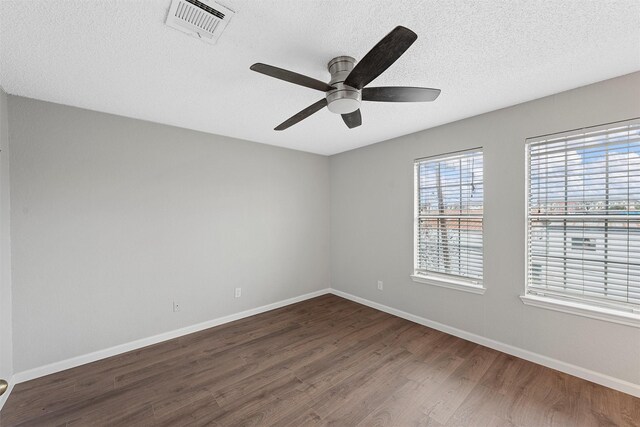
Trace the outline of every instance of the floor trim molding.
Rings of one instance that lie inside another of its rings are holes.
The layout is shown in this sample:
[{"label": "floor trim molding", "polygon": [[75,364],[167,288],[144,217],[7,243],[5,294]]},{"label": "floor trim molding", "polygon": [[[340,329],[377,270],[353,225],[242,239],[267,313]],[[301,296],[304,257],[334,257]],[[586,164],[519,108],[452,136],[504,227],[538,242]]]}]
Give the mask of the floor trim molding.
[{"label": "floor trim molding", "polygon": [[225,316],[127,343],[20,372],[14,374],[9,383],[9,389],[0,399],[0,410],[7,400],[14,386],[20,383],[82,365],[175,338],[272,310],[319,296],[330,293],[370,307],[402,318],[458,337],[574,376],[635,396],[640,398],[640,385],[632,383],[523,349],[462,330],[416,315],[332,288],[326,288],[317,291]]},{"label": "floor trim molding", "polygon": [[[330,288],[320,290],[276,302],[211,320],[137,340],[93,352],[17,373],[13,375],[10,388],[15,384],[20,383],[96,361],[155,344],[206,329],[279,308],[309,299],[330,293]],[[7,397],[10,390],[6,394]]]},{"label": "floor trim molding", "polygon": [[526,360],[611,388],[640,398],[640,384],[636,384],[600,373],[578,366],[523,349],[462,330],[419,316],[344,292],[332,288],[330,293],[402,318],[440,331]]}]

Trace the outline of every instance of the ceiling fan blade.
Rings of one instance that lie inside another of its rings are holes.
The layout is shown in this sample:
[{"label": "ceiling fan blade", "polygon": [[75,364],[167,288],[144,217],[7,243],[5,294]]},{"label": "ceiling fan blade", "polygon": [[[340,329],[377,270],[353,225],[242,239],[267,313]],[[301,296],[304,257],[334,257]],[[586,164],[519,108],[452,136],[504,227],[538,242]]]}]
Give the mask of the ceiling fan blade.
[{"label": "ceiling fan blade", "polygon": [[274,130],[279,131],[284,130],[290,127],[308,117],[317,112],[328,105],[325,97],[319,101],[304,109],[277,126]]},{"label": "ceiling fan blade", "polygon": [[360,126],[362,123],[362,119],[360,110],[359,109],[351,113],[343,114],[341,115],[345,123],[350,129],[353,128]]},{"label": "ceiling fan blade", "polygon": [[251,65],[250,69],[257,72],[279,79],[292,83],[314,89],[325,92],[332,90],[333,87],[323,82],[301,74],[265,64],[259,63]]},{"label": "ceiling fan blade", "polygon": [[361,89],[381,74],[399,58],[413,43],[417,39],[417,35],[412,31],[402,26],[398,26],[373,47],[352,70],[343,84],[353,87],[357,89]]},{"label": "ceiling fan blade", "polygon": [[415,87],[371,87],[362,89],[362,100],[365,101],[390,102],[428,102],[433,101],[440,95],[441,91],[439,89]]}]

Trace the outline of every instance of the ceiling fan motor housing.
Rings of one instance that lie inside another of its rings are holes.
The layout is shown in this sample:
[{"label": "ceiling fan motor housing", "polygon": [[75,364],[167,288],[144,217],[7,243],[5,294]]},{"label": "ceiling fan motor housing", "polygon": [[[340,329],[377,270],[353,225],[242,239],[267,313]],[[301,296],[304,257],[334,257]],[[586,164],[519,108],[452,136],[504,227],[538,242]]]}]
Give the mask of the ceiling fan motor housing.
[{"label": "ceiling fan motor housing", "polygon": [[331,60],[328,64],[328,69],[331,74],[331,79],[329,84],[336,89],[327,92],[326,97],[329,110],[334,113],[341,114],[345,114],[353,112],[360,108],[361,98],[361,91],[355,88],[348,86],[343,83],[355,65],[355,59],[348,56],[340,56]]}]

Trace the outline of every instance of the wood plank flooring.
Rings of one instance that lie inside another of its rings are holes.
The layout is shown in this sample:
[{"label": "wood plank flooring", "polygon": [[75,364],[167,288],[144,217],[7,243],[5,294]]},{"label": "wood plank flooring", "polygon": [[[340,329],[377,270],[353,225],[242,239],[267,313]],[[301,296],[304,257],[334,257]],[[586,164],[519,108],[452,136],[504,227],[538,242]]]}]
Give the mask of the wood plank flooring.
[{"label": "wood plank flooring", "polygon": [[640,426],[640,399],[546,368],[331,295],[325,295],[317,298],[17,385],[0,414],[1,426],[185,425],[372,426],[600,426],[605,425]]}]

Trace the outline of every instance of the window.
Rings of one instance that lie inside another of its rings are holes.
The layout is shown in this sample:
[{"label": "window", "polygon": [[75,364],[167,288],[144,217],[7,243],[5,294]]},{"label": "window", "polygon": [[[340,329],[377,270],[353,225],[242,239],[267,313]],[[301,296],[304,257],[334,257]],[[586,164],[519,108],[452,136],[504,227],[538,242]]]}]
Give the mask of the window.
[{"label": "window", "polygon": [[582,304],[609,310],[640,313],[640,119],[527,140],[528,167],[528,261],[527,294]]},{"label": "window", "polygon": [[415,241],[414,280],[465,290],[469,288],[484,290],[482,286],[483,264],[483,157],[480,149],[415,160]]}]

